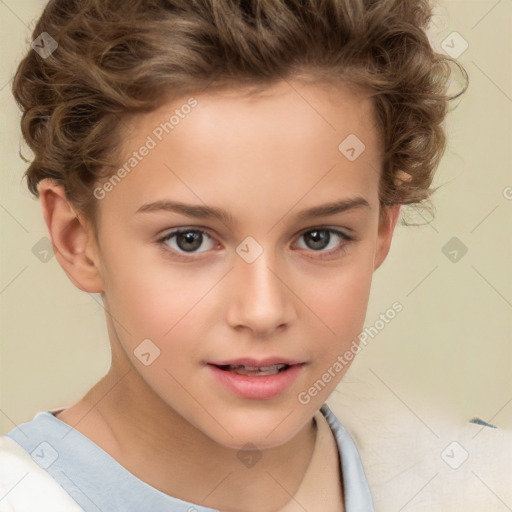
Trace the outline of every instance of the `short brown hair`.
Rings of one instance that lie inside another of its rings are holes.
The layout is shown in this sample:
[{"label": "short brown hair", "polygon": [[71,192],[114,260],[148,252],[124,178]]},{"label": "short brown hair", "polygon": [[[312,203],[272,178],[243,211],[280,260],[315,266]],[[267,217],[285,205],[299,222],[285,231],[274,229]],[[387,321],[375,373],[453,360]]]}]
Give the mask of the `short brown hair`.
[{"label": "short brown hair", "polygon": [[[456,61],[433,50],[426,34],[433,8],[427,0],[50,0],[32,33],[34,38],[47,31],[57,42],[59,47],[45,60],[32,50],[22,60],[14,78],[13,93],[22,110],[21,132],[35,155],[26,172],[29,190],[37,197],[37,185],[42,178],[52,178],[64,186],[68,198],[80,212],[95,224],[96,199],[91,192],[96,182],[109,177],[115,167],[115,149],[120,147],[121,117],[126,114],[151,111],[170,98],[201,91],[240,86],[265,87],[279,80],[307,74],[343,87],[349,85],[367,91],[372,98],[384,149],[379,193],[381,205],[424,203],[432,193],[431,182],[447,143],[443,123],[448,110],[448,102],[467,89],[467,72]],[[451,63],[457,65],[466,82],[462,91],[451,97],[447,93],[452,72]]]}]

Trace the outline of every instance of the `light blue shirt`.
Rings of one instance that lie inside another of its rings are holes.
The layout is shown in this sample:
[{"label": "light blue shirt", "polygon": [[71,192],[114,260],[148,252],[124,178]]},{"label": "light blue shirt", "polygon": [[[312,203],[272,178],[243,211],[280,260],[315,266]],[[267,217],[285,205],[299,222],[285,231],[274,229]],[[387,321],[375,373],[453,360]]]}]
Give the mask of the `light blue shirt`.
[{"label": "light blue shirt", "polygon": [[[57,418],[49,411],[36,413],[33,419],[10,431],[7,435],[29,453],[36,462],[51,475],[85,512],[217,512],[211,509],[170,496],[152,487],[136,477],[122,466],[106,452],[85,436]],[[340,455],[344,494],[346,512],[374,512],[373,503],[361,462],[356,446],[348,433],[325,403],[320,410],[326,419],[335,437]]]}]

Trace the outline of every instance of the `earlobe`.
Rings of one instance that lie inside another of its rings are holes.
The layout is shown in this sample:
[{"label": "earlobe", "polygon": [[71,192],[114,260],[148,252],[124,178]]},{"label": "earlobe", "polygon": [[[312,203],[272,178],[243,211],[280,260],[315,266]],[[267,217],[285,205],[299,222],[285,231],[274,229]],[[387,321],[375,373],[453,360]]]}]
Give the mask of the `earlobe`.
[{"label": "earlobe", "polygon": [[39,182],[38,190],[42,208],[43,217],[46,224],[56,258],[61,266],[75,286],[84,291],[91,293],[98,293],[103,291],[99,270],[96,263],[88,255],[89,251],[94,255],[94,238],[85,221],[81,221],[66,196],[64,187],[57,182],[47,178]]},{"label": "earlobe", "polygon": [[383,263],[389,252],[394,231],[400,217],[401,209],[401,204],[386,206],[381,216],[378,232],[376,250],[374,264],[374,271]]}]

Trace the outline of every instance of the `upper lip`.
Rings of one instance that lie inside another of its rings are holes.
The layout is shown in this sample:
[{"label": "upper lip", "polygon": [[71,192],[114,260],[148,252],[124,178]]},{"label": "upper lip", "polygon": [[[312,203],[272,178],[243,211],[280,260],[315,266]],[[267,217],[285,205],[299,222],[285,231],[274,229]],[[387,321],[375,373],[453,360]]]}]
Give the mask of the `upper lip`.
[{"label": "upper lip", "polygon": [[248,367],[253,367],[258,368],[272,366],[278,364],[283,364],[290,365],[301,364],[305,361],[293,360],[286,357],[281,357],[278,356],[274,357],[268,357],[263,359],[247,358],[249,357],[230,360],[212,361],[208,361],[207,364],[218,366],[238,365],[242,365]]}]

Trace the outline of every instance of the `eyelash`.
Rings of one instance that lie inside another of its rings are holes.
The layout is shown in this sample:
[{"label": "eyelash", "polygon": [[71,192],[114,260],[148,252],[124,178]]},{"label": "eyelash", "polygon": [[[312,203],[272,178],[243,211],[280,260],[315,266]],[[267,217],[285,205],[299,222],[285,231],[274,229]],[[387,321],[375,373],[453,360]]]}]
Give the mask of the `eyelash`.
[{"label": "eyelash", "polygon": [[[188,261],[195,259],[195,256],[184,256],[188,253],[179,252],[174,249],[170,248],[166,242],[173,238],[181,233],[186,233],[191,232],[198,233],[211,239],[213,239],[206,230],[196,227],[190,227],[173,230],[157,240],[157,243],[166,254],[176,258]],[[323,258],[333,256],[346,250],[346,245],[351,242],[356,240],[355,237],[349,235],[342,231],[324,226],[317,226],[319,227],[310,228],[300,233],[299,238],[300,238],[306,234],[316,231],[324,231],[337,236],[344,241],[338,248],[327,251],[320,250],[316,251],[310,249],[306,251],[322,255],[315,257]],[[195,254],[193,251],[187,254],[191,255]],[[329,255],[324,257],[323,254]]]}]

